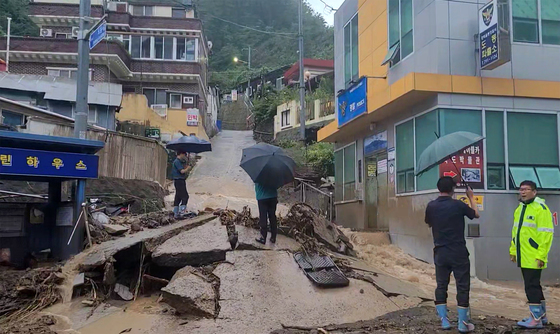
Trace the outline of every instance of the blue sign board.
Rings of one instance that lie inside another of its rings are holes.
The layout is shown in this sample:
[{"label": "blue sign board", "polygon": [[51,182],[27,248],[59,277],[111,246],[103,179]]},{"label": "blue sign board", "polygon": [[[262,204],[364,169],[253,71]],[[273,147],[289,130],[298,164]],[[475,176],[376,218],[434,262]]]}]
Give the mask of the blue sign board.
[{"label": "blue sign board", "polygon": [[339,127],[345,124],[358,116],[367,112],[367,78],[364,77],[356,84],[338,96],[338,123]]},{"label": "blue sign board", "polygon": [[86,178],[98,178],[98,156],[90,154],[82,154],[58,152],[20,149],[0,147],[0,175],[38,176],[85,179]]},{"label": "blue sign board", "polygon": [[106,37],[106,29],[107,25],[106,22],[104,22],[95,29],[91,34],[89,40],[89,46],[90,50],[94,48],[100,42]]},{"label": "blue sign board", "polygon": [[367,156],[377,151],[379,151],[387,148],[388,144],[387,139],[387,131],[385,131],[378,134],[368,137],[364,139],[364,155]]},{"label": "blue sign board", "polygon": [[480,9],[479,14],[479,39],[480,61],[481,70],[487,68],[499,60],[499,53],[498,22],[497,7],[495,1],[491,1]]}]

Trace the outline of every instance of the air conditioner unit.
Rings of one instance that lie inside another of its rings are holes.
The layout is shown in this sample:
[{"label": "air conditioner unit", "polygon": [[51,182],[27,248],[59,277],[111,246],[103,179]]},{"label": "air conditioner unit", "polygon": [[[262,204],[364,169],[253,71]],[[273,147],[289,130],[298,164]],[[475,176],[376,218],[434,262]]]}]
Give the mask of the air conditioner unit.
[{"label": "air conditioner unit", "polygon": [[72,32],[71,34],[73,38],[77,38],[78,37],[79,27],[72,27]]},{"label": "air conditioner unit", "polygon": [[183,99],[183,104],[194,104],[194,97],[190,96],[184,96]]},{"label": "air conditioner unit", "polygon": [[52,37],[53,35],[52,29],[40,29],[40,36],[43,37]]},{"label": "air conditioner unit", "polygon": [[154,104],[156,105],[151,105],[152,110],[161,117],[164,118],[168,117],[167,116],[167,111],[168,107],[167,104]]}]

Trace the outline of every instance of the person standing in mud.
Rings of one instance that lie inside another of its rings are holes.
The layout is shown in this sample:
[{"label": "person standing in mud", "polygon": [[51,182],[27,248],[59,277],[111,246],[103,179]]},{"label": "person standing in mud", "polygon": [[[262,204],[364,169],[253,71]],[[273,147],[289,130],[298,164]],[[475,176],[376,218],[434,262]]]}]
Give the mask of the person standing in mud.
[{"label": "person standing in mud", "polygon": [[512,232],[512,239],[509,251],[511,260],[521,269],[524,281],[526,294],[529,304],[530,316],[517,323],[521,327],[532,329],[544,327],[548,322],[546,314],[546,304],[541,283],[542,270],[547,268],[548,256],[552,243],[554,231],[552,215],[544,200],[538,197],[535,181],[523,181],[520,185],[519,193],[520,197],[520,203],[514,213],[514,222]]},{"label": "person standing in mud", "polygon": [[262,244],[266,244],[267,233],[268,231],[267,225],[270,220],[270,227],[271,235],[270,239],[271,243],[275,243],[277,234],[277,221],[276,212],[278,200],[278,195],[277,188],[263,185],[255,182],[255,190],[258,203],[259,213],[259,221],[261,237],[256,239],[256,241]]},{"label": "person standing in mud", "polygon": [[462,333],[467,333],[474,330],[474,326],[470,321],[469,303],[470,283],[470,262],[464,234],[465,226],[465,216],[472,220],[480,217],[472,189],[468,186],[466,191],[471,207],[461,201],[453,199],[456,185],[451,177],[441,177],[436,185],[440,193],[439,197],[428,204],[425,215],[425,222],[431,227],[434,241],[434,260],[436,271],[436,277],[437,287],[435,291],[435,301],[437,312],[441,320],[443,329],[450,329],[451,325],[448,317],[447,300],[447,293],[451,272],[455,277],[457,289],[458,317],[458,330]]},{"label": "person standing in mud", "polygon": [[175,218],[179,218],[183,214],[185,213],[187,204],[189,199],[189,195],[187,191],[186,184],[186,179],[187,175],[191,168],[188,164],[188,160],[185,152],[178,152],[176,158],[173,163],[172,170],[172,175],[176,192],[175,194],[173,211]]}]

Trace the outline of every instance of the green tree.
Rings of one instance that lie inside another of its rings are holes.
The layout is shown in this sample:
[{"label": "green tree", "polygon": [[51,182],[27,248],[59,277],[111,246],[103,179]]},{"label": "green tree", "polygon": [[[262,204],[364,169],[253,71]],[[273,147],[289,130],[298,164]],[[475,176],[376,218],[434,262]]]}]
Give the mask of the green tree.
[{"label": "green tree", "polygon": [[12,17],[11,26],[11,30],[10,32],[12,36],[38,36],[39,33],[39,29],[35,23],[28,17],[28,8],[29,0],[0,0],[0,29],[6,33],[7,33],[7,17]]}]

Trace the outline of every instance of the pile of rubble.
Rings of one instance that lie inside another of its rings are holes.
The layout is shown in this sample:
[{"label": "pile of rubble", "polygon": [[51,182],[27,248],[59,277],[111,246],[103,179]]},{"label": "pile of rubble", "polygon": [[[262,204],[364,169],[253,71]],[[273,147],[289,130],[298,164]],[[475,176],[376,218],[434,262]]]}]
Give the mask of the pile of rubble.
[{"label": "pile of rubble", "polygon": [[41,310],[58,302],[61,298],[60,294],[58,290],[58,285],[64,281],[64,277],[59,266],[51,268],[42,268],[25,271],[7,269],[5,270],[0,270],[0,325],[18,321],[33,313]]},{"label": "pile of rubble", "polygon": [[[302,203],[298,203],[293,205],[285,217],[279,217],[278,222],[279,226],[278,229],[279,233],[294,239],[300,244],[304,251],[311,253],[324,253],[328,250],[352,256],[356,256],[353,246],[348,238],[339,230],[337,226],[320,215],[309,205]],[[236,236],[235,225],[239,225],[256,229],[259,228],[258,218],[252,217],[251,211],[248,207],[244,207],[241,213],[234,210],[217,210],[214,214],[220,217],[221,224],[227,226],[228,234],[231,243]]]},{"label": "pile of rubble", "polygon": [[130,227],[131,232],[135,233],[141,231],[145,228],[149,229],[153,229],[158,228],[172,224],[176,222],[172,212],[166,211],[162,211],[158,212],[153,212],[145,214],[135,215],[124,215],[115,217],[110,220],[115,224]]}]

